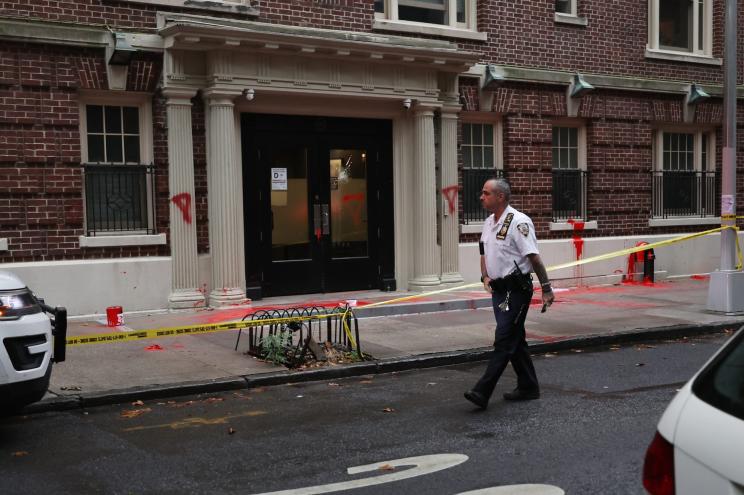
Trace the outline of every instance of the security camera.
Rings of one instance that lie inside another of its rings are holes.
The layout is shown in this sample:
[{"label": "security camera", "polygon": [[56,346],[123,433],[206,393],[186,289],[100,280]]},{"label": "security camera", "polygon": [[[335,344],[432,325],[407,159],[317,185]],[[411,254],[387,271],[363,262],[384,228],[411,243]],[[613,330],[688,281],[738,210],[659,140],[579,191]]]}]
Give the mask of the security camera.
[{"label": "security camera", "polygon": [[254,99],[255,95],[255,91],[253,88],[249,88],[244,91],[244,94],[247,101],[251,101]]},{"label": "security camera", "polygon": [[404,107],[404,108],[408,109],[411,107],[412,101],[410,98],[405,98],[402,103]]}]

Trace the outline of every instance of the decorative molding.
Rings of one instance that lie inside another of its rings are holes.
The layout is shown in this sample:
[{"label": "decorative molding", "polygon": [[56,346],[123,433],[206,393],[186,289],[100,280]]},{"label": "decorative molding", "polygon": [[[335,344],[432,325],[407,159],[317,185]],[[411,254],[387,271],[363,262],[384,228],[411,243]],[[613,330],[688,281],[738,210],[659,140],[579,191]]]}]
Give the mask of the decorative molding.
[{"label": "decorative molding", "polygon": [[649,219],[648,223],[649,227],[685,226],[702,225],[721,225],[721,217],[678,217],[676,218],[655,218]]},{"label": "decorative molding", "polygon": [[378,31],[401,32],[439,36],[462,40],[487,41],[488,37],[487,33],[435,25],[385,19],[375,19],[373,22],[373,29]]},{"label": "decorative molding", "polygon": [[341,63],[333,61],[329,65],[329,82],[328,87],[335,89],[340,89],[342,86],[342,78],[341,76],[342,72]]}]

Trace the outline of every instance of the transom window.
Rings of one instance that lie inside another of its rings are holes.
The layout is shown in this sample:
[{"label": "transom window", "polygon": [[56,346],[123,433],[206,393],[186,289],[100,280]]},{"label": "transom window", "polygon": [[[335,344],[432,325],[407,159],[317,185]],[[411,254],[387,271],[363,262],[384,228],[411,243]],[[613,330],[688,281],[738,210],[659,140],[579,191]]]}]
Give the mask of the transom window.
[{"label": "transom window", "polygon": [[386,19],[447,26],[457,28],[474,29],[475,25],[473,9],[475,5],[475,0],[375,0],[374,4],[376,17]]},{"label": "transom window", "polygon": [[88,162],[125,163],[140,163],[140,142],[139,111],[138,107],[130,107],[95,105],[86,105],[87,142]]},{"label": "transom window", "polygon": [[554,127],[552,131],[552,163],[553,169],[579,169],[579,161],[578,128],[572,127]]},{"label": "transom window", "polygon": [[711,55],[712,35],[712,0],[649,0],[649,48],[705,55]]}]

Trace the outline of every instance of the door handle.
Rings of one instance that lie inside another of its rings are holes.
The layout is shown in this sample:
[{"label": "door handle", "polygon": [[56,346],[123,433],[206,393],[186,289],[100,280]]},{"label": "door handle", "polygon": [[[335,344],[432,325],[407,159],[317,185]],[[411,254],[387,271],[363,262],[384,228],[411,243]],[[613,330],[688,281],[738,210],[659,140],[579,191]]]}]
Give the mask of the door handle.
[{"label": "door handle", "polygon": [[316,203],[317,204],[313,204],[313,230],[316,236],[321,232],[321,205]]},{"label": "door handle", "polygon": [[327,236],[330,232],[329,204],[321,204],[322,214],[322,233]]}]

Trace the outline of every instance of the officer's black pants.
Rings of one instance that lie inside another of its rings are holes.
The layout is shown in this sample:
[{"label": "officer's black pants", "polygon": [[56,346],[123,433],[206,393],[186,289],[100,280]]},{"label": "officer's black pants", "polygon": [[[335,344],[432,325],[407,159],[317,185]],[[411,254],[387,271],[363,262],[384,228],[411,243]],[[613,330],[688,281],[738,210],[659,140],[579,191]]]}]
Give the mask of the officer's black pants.
[{"label": "officer's black pants", "polygon": [[506,299],[506,292],[494,291],[492,295],[492,302],[497,325],[495,333],[494,351],[483,376],[473,389],[489,399],[497,383],[507,364],[511,362],[517,376],[517,386],[520,390],[535,391],[539,389],[536,373],[530,356],[527,344],[524,325],[532,296],[533,291],[520,291],[512,290],[510,297],[508,311],[502,311],[497,307]]}]

